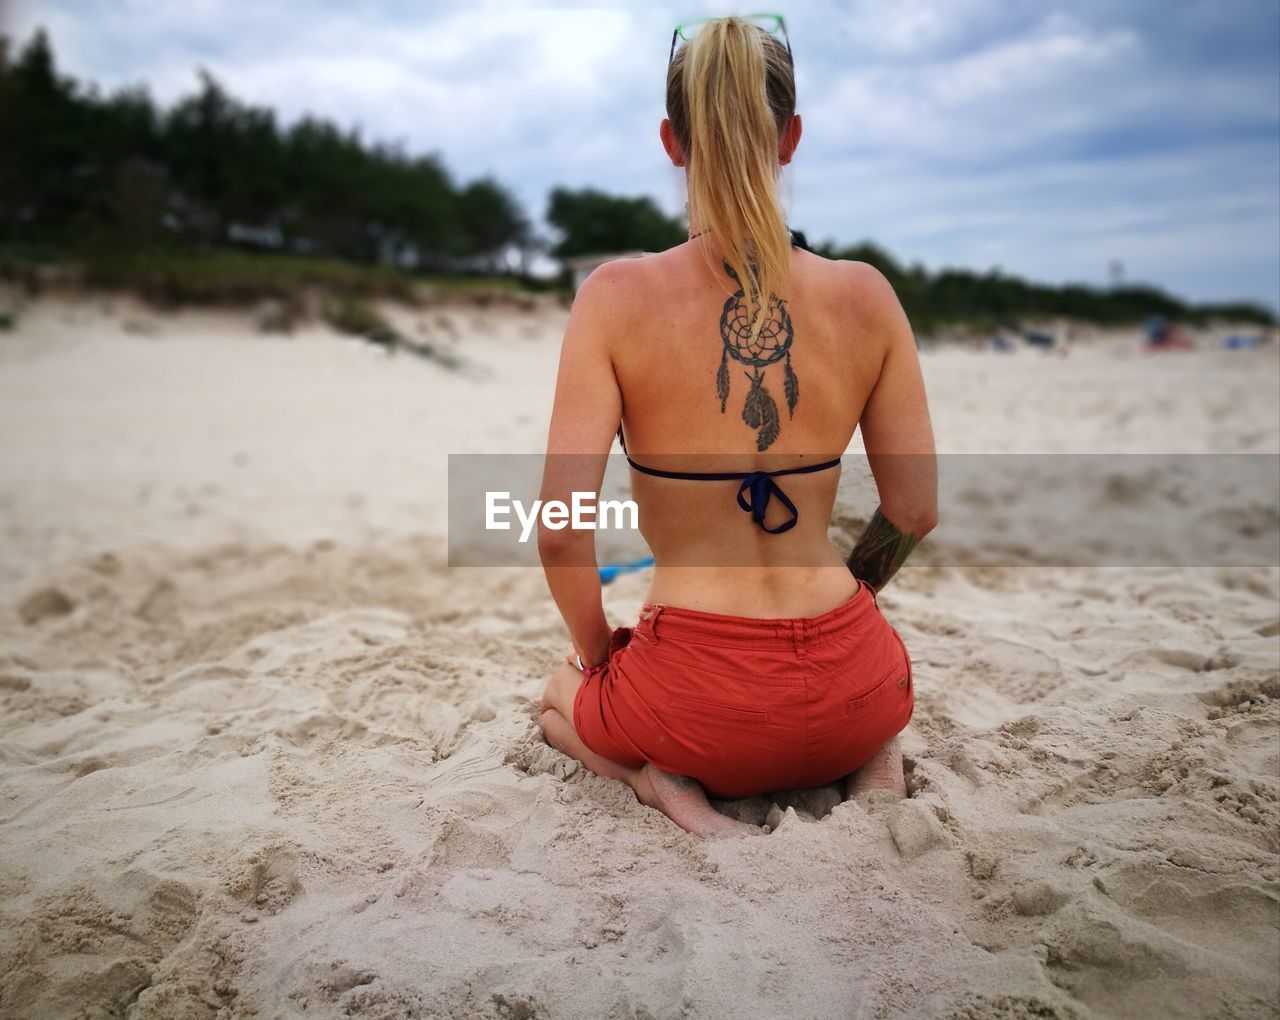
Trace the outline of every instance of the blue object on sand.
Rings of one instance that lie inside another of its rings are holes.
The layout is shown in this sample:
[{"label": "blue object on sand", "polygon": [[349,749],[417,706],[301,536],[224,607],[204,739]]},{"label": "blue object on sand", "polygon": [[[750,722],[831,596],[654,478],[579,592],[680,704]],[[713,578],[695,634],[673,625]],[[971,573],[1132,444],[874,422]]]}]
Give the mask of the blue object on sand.
[{"label": "blue object on sand", "polygon": [[1223,346],[1229,349],[1246,349],[1260,346],[1263,342],[1263,337],[1259,334],[1235,334],[1226,337],[1223,342]]},{"label": "blue object on sand", "polygon": [[601,566],[599,572],[601,583],[606,584],[622,574],[636,572],[654,564],[654,557],[647,557],[626,563]]}]

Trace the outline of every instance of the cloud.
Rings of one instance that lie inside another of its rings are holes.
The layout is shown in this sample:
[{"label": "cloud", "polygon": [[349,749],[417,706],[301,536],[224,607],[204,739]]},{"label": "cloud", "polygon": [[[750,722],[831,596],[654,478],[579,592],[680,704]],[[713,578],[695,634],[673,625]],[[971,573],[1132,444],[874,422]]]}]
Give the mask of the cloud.
[{"label": "cloud", "polygon": [[[1124,259],[1132,274],[1198,299],[1249,297],[1280,306],[1280,12],[1273,0],[1239,0],[1229,5],[1100,0],[948,0],[904,2],[813,0],[788,14],[805,135],[795,162],[783,178],[794,224],[846,243],[872,236],[908,261],[986,268],[996,260],[1009,271],[1048,280],[1103,280],[1110,258]],[[93,0],[27,0],[15,9],[17,36],[47,25],[64,70],[109,88],[143,81],[166,103],[195,88],[195,67],[206,66],[239,97],[277,109],[287,122],[311,111],[416,152],[437,151],[460,180],[491,173],[513,190],[534,217],[542,216],[549,190],[558,184],[654,195],[670,213],[682,210],[681,173],[671,167],[657,140],[670,28],[694,10],[618,3],[414,3],[398,0],[353,6],[292,0],[249,5],[207,0],[124,0],[109,7]]]}]

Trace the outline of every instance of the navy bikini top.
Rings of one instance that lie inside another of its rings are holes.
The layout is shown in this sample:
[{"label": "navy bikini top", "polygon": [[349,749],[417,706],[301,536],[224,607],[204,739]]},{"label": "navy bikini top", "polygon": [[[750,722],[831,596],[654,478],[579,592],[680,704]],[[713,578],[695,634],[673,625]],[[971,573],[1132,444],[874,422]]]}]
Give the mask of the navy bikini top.
[{"label": "navy bikini top", "polygon": [[[840,457],[817,464],[769,472],[763,471],[741,472],[678,472],[658,470],[641,465],[627,455],[628,463],[636,470],[652,476],[683,480],[704,480],[709,481],[742,480],[737,495],[737,503],[741,509],[750,513],[758,526],[768,534],[780,534],[793,528],[798,521],[798,509],[774,479],[779,476],[817,472],[837,466],[841,463]],[[790,519],[773,528],[766,527],[764,523],[766,508],[774,495],[790,512]],[[789,230],[792,244],[805,250],[810,250],[802,232]],[[626,449],[625,439],[620,426],[618,435],[625,455]]]},{"label": "navy bikini top", "polygon": [[[775,471],[729,472],[678,472],[659,470],[641,465],[628,455],[627,459],[631,467],[645,474],[672,479],[717,481],[742,479],[737,495],[737,503],[741,509],[751,513],[756,524],[768,534],[780,534],[793,528],[798,521],[798,511],[794,503],[773,479],[778,476],[817,472],[841,465],[840,457],[817,464]],[[776,496],[791,514],[790,518],[772,529],[764,524],[766,510],[772,496]]]}]

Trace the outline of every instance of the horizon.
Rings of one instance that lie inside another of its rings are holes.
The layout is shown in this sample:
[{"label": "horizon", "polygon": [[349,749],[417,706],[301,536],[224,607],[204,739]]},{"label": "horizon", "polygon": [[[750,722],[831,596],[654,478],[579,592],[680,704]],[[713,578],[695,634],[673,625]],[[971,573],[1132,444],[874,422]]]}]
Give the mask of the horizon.
[{"label": "horizon", "polygon": [[[1280,10],[1259,3],[1237,2],[1230,18],[1205,11],[1177,14],[1136,2],[1110,23],[1101,5],[1081,2],[1047,12],[1026,4],[969,4],[970,24],[954,9],[918,5],[892,13],[867,10],[855,37],[850,16],[826,34],[815,30],[817,4],[788,18],[805,136],[780,185],[788,220],[814,244],[872,242],[905,266],[920,264],[931,274],[949,268],[1104,289],[1117,282],[1154,286],[1194,303],[1252,301],[1280,313]],[[105,93],[141,85],[163,109],[196,90],[203,67],[242,103],[272,108],[283,126],[310,114],[415,155],[436,153],[455,181],[491,176],[512,193],[541,236],[548,236],[546,201],[555,186],[653,198],[666,215],[683,216],[683,173],[668,163],[657,138],[669,27],[660,47],[633,46],[673,17],[666,10],[635,12],[608,5],[497,11],[447,4],[427,16],[396,18],[397,3],[386,3],[355,20],[333,11],[318,13],[283,52],[262,46],[252,28],[284,23],[289,3],[254,12],[230,26],[220,3],[190,4],[177,14],[141,2],[128,5],[105,24],[83,13],[84,4],[67,1],[17,4],[2,31],[20,49],[41,26],[47,31],[60,73]],[[486,48],[500,50],[522,30],[526,43],[496,83],[465,76]],[[815,66],[860,55],[856,72],[832,73],[833,87],[813,103]],[[1079,96],[1061,94],[1082,68],[1092,69]],[[1161,45],[1167,61],[1154,81],[1142,77]],[[838,126],[854,110],[864,118],[861,135]],[[576,95],[589,97],[569,118],[556,105]],[[850,203],[843,195],[856,184],[875,200]],[[1022,106],[998,96],[1020,84]],[[1099,99],[1118,95],[1127,99],[1103,110]],[[334,33],[348,46],[330,53]],[[1278,32],[1257,31],[1263,19]]]}]

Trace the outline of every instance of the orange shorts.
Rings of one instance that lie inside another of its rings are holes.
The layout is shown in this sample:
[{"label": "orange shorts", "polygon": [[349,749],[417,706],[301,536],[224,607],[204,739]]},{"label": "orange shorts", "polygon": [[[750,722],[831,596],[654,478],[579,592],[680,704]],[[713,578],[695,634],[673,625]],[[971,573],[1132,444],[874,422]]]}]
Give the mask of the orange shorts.
[{"label": "orange shorts", "polygon": [[695,777],[710,796],[726,800],[768,791],[809,787],[830,783],[855,770],[909,723],[914,707],[911,661],[900,636],[880,613],[871,584],[860,580],[858,591],[848,602],[817,617],[792,619],[743,618],[655,604],[646,604],[635,627],[614,630],[607,669],[581,684],[573,708],[575,730],[589,749],[631,768],[651,762],[663,771]]}]

